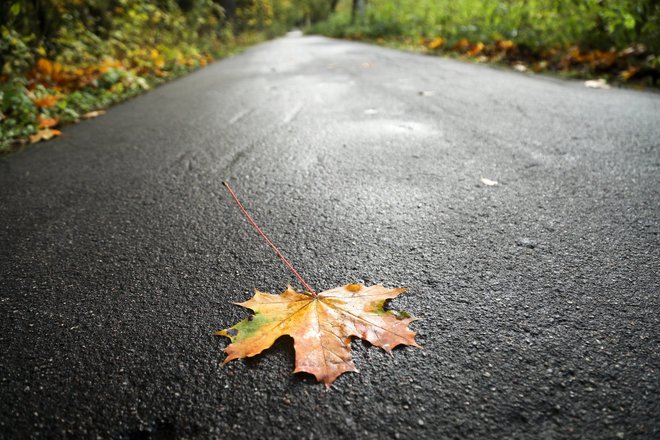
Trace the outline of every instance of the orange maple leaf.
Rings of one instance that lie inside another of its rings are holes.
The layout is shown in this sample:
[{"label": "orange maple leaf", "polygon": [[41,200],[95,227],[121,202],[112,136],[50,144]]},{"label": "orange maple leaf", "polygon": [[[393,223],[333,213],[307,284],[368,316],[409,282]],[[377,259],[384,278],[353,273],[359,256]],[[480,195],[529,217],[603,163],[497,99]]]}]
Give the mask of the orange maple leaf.
[{"label": "orange maple leaf", "polygon": [[38,131],[34,134],[29,137],[31,143],[36,143],[42,140],[49,140],[54,137],[62,135],[62,132],[59,130],[46,128]]},{"label": "orange maple leaf", "polygon": [[623,71],[619,74],[619,76],[622,80],[627,81],[631,78],[641,70],[640,67],[634,66],[630,66],[627,70]]},{"label": "orange maple leaf", "polygon": [[58,100],[58,97],[53,95],[47,95],[43,97],[38,99],[34,100],[35,105],[39,108],[50,108],[55,107],[56,104]]},{"label": "orange maple leaf", "polygon": [[444,45],[445,42],[444,38],[440,37],[436,37],[428,43],[427,47],[430,49],[434,50],[439,48]]},{"label": "orange maple leaf", "polygon": [[231,344],[224,350],[228,355],[224,363],[235,359],[255,356],[271,346],[280,336],[287,335],[293,337],[296,356],[295,372],[306,372],[315,376],[317,380],[329,387],[337,377],[346,372],[357,371],[351,357],[351,337],[357,336],[389,352],[398,345],[420,346],[415,342],[415,333],[407,327],[415,319],[404,313],[384,310],[385,303],[405,291],[405,288],[388,289],[379,284],[367,287],[360,284],[350,284],[325,291],[317,295],[297,292],[290,287],[279,296],[257,291],[253,298],[239,305],[255,311],[254,315],[225,330],[219,331],[215,334],[231,338]]},{"label": "orange maple leaf", "polygon": [[44,58],[40,58],[37,62],[37,64],[36,69],[41,73],[47,76],[51,75],[53,71],[53,63],[49,60]]},{"label": "orange maple leaf", "polygon": [[471,46],[468,52],[469,56],[475,56],[482,52],[485,48],[485,44],[481,42],[477,42],[477,43]]},{"label": "orange maple leaf", "polygon": [[498,40],[496,44],[497,48],[501,50],[508,50],[514,47],[514,44],[512,40]]},{"label": "orange maple leaf", "polygon": [[463,51],[467,49],[470,45],[469,41],[465,38],[461,38],[456,42],[452,48],[455,50],[459,51]]},{"label": "orange maple leaf", "polygon": [[39,129],[51,128],[57,125],[58,125],[59,121],[57,118],[48,118],[41,114],[39,114],[37,118],[38,126]]},{"label": "orange maple leaf", "polygon": [[81,118],[84,119],[90,119],[98,117],[105,114],[106,113],[105,110],[94,110],[96,111],[91,111],[82,115]]}]

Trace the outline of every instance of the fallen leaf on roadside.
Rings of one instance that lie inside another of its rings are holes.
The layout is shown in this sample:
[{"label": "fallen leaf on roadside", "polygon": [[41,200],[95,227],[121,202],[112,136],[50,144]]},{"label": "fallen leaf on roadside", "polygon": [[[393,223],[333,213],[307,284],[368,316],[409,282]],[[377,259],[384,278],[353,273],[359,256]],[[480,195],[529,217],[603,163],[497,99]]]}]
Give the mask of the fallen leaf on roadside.
[{"label": "fallen leaf on roadside", "polygon": [[497,41],[496,45],[498,49],[503,50],[508,50],[512,48],[513,48],[514,44],[512,40],[499,40],[501,41]]},{"label": "fallen leaf on roadside", "polygon": [[381,285],[366,287],[360,284],[349,284],[322,292],[316,296],[308,292],[300,293],[290,287],[280,295],[274,295],[257,291],[251,299],[238,305],[253,310],[255,314],[226,330],[219,331],[215,334],[231,338],[231,344],[224,349],[228,356],[223,363],[236,359],[255,356],[271,346],[281,336],[288,335],[293,338],[296,357],[294,372],[308,372],[328,387],[343,373],[356,370],[351,355],[351,337],[357,336],[389,352],[398,345],[419,346],[415,341],[415,333],[407,327],[414,319],[404,312],[385,311],[384,306],[386,302],[404,292],[404,288],[388,289]]},{"label": "fallen leaf on roadside", "polygon": [[59,122],[60,121],[56,118],[47,118],[40,114],[37,118],[38,126],[39,130],[40,129],[50,128],[56,126]]},{"label": "fallen leaf on roadside", "polygon": [[60,136],[62,134],[61,131],[54,129],[46,128],[38,131],[34,134],[29,137],[31,143],[36,143],[42,140],[48,140],[56,136]]},{"label": "fallen leaf on roadside", "polygon": [[584,82],[584,84],[587,88],[602,89],[610,89],[610,85],[608,84],[607,83],[605,79],[601,78],[602,79],[592,80],[588,80]]},{"label": "fallen leaf on roadside", "polygon": [[82,114],[82,119],[90,119],[95,118],[102,115],[106,113],[104,110],[95,110],[97,111],[92,111],[84,114],[83,116]]},{"label": "fallen leaf on roadside", "polygon": [[498,185],[498,182],[484,177],[481,177],[480,180],[482,184],[489,186],[493,186]]},{"label": "fallen leaf on roadside", "polygon": [[35,105],[40,108],[51,108],[55,106],[58,100],[57,96],[52,95],[48,95],[44,97],[37,99],[34,100]]},{"label": "fallen leaf on roadside", "polygon": [[53,63],[49,60],[44,58],[40,58],[37,62],[37,63],[36,67],[39,72],[45,75],[49,76],[52,74],[53,70]]},{"label": "fallen leaf on roadside", "polygon": [[465,38],[461,38],[456,42],[452,48],[455,50],[459,51],[463,51],[469,48],[470,44],[468,40]]},{"label": "fallen leaf on roadside", "polygon": [[485,44],[481,42],[478,42],[471,47],[468,52],[468,55],[472,56],[476,56],[477,55],[483,51],[485,47]]},{"label": "fallen leaf on roadside", "polygon": [[626,70],[620,73],[619,77],[625,81],[627,81],[631,78],[641,70],[639,67],[635,66],[631,66]]},{"label": "fallen leaf on roadside", "polygon": [[532,69],[535,73],[539,73],[547,69],[548,65],[547,61],[543,60],[543,61],[536,62],[532,65]]},{"label": "fallen leaf on roadside", "polygon": [[428,43],[427,47],[433,50],[439,48],[444,45],[445,42],[444,38],[440,37],[436,37]]}]

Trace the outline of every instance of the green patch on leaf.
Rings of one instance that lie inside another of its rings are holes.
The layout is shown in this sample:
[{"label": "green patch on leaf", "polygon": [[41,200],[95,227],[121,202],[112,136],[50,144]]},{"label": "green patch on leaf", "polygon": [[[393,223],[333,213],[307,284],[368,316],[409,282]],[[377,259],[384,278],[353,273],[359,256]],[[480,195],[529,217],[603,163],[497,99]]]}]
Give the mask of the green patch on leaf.
[{"label": "green patch on leaf", "polygon": [[[275,321],[276,320],[260,313],[255,313],[255,314],[246,319],[245,319],[234,326],[226,332],[231,339],[232,342],[239,342],[250,337],[264,326]],[[232,330],[236,330],[236,333],[232,337]]]}]

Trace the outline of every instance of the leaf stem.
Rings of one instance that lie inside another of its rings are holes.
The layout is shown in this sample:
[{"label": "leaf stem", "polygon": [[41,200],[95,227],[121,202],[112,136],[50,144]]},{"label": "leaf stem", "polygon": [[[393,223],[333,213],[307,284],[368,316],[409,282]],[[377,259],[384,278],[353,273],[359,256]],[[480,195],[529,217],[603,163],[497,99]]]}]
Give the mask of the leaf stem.
[{"label": "leaf stem", "polygon": [[265,234],[259,227],[246,210],[232,189],[226,181],[222,181],[223,184],[229,192],[242,212],[246,217],[254,228],[274,251],[278,256],[288,267],[301,282],[310,294],[317,298],[317,294],[295,269],[292,265],[284,256],[275,245]]}]

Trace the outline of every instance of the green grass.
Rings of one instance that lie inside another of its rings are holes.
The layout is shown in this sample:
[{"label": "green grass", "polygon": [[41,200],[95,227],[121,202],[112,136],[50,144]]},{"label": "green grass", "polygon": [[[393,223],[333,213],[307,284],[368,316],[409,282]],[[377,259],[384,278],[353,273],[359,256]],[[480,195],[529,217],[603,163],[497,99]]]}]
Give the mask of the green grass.
[{"label": "green grass", "polygon": [[[439,54],[452,54],[470,52],[459,48],[461,40],[467,40],[472,46],[481,42],[488,48],[479,54],[482,60],[487,56],[498,62],[525,63],[531,66],[543,66],[540,70],[561,71],[568,75],[587,77],[597,75],[612,78],[626,78],[626,71],[635,70],[635,81],[643,77],[642,84],[657,85],[660,72],[660,2],[649,0],[529,0],[525,1],[479,0],[371,0],[362,14],[351,17],[351,1],[345,0],[339,4],[337,12],[328,19],[311,27],[308,31],[333,37],[365,40],[387,45]],[[511,50],[503,58],[492,49],[501,41],[511,41],[515,46],[515,54]],[[428,50],[428,42],[437,37],[442,37],[445,43],[437,49]],[[617,54],[616,62],[604,62],[611,52]]]},{"label": "green grass", "polygon": [[350,14],[349,1],[344,0],[330,19],[315,26],[313,30],[327,35],[342,37],[358,34],[372,38],[392,36],[425,37],[442,36],[450,42],[462,38],[486,43],[499,40],[512,39],[519,45],[535,50],[551,47],[565,47],[577,44],[586,49],[608,49],[612,47],[623,48],[635,43],[645,44],[651,53],[660,53],[660,3],[653,0],[542,0],[513,1],[491,0],[371,0],[365,12],[352,22]]}]

